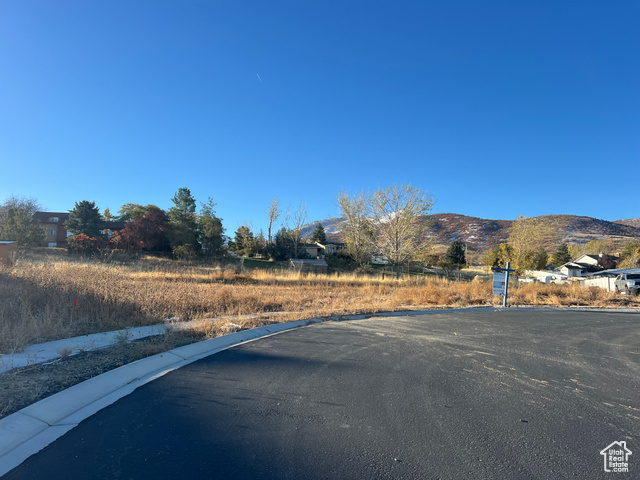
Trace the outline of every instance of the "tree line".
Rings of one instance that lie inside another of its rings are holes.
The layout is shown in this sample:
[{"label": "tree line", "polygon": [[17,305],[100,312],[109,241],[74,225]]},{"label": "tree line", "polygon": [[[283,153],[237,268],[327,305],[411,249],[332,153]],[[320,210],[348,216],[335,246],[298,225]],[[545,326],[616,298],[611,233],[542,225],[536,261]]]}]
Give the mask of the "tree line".
[{"label": "tree line", "polygon": [[549,255],[543,246],[547,244],[553,233],[552,228],[543,224],[539,219],[520,216],[514,222],[507,242],[499,244],[485,254],[485,265],[495,267],[505,267],[507,262],[520,274],[527,270],[544,270],[550,264],[553,268],[557,268],[585,254],[592,255],[604,254],[600,261],[602,268],[631,268],[640,266],[640,240],[634,240],[627,243],[621,250],[619,263],[613,257],[613,244],[605,240],[592,240],[583,244],[573,243],[569,245],[562,243],[553,254]]},{"label": "tree line", "polygon": [[[73,236],[68,239],[69,249],[83,251],[110,248],[132,251],[170,252],[177,258],[219,258],[231,251],[244,256],[257,255],[275,260],[306,257],[305,242],[326,243],[326,234],[322,225],[318,223],[310,238],[303,238],[302,231],[307,222],[307,211],[303,204],[292,210],[283,211],[275,197],[267,207],[267,234],[254,232],[249,223],[241,226],[228,238],[221,220],[216,214],[214,201],[210,198],[199,206],[188,188],[179,188],[171,200],[173,206],[166,211],[155,205],[125,203],[114,216],[107,207],[102,215],[94,202],[85,200],[75,203],[64,226]],[[409,185],[382,186],[371,192],[352,193],[343,191],[335,197],[340,216],[339,222],[346,248],[338,254],[340,265],[351,267],[365,267],[370,264],[372,256],[380,256],[398,272],[405,266],[415,265],[428,266],[438,265],[447,271],[462,268],[466,263],[466,252],[460,242],[452,241],[444,255],[435,257],[428,216],[434,205],[434,199],[427,192]],[[562,245],[550,256],[543,247],[552,235],[552,229],[535,218],[520,216],[513,224],[508,241],[497,245],[485,254],[484,264],[504,267],[508,261],[518,274],[528,270],[541,270],[551,263],[555,268],[585,253],[608,253],[610,243],[594,240],[583,245]],[[33,219],[33,214],[43,209],[36,199],[9,197],[0,207],[0,240],[15,240],[22,245],[41,245],[44,241],[44,231]],[[623,249],[621,267],[640,266],[640,239],[627,244]],[[124,227],[110,229],[110,224],[104,222],[124,222]]]}]

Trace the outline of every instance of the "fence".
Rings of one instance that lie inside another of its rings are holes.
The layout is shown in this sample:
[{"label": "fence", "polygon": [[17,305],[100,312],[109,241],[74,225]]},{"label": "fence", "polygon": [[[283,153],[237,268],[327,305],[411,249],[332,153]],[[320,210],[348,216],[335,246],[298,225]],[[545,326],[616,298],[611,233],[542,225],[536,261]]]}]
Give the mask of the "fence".
[{"label": "fence", "polygon": [[583,284],[587,287],[595,286],[603,289],[609,291],[614,291],[614,283],[615,279],[611,277],[601,277],[597,278],[593,278],[585,279]]}]

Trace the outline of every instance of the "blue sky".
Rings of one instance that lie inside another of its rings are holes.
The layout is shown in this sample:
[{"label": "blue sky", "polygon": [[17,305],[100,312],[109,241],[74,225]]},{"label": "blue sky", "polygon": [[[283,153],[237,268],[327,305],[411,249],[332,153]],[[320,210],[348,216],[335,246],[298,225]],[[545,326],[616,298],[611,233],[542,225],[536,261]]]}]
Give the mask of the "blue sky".
[{"label": "blue sky", "polygon": [[311,221],[337,215],[335,196],[341,189],[353,192],[404,182],[429,191],[436,200],[435,211],[502,219],[560,213],[592,216],[609,220],[639,217],[638,178],[640,151],[640,4],[636,1],[396,1],[199,1],[131,0],[123,1],[7,0],[0,3],[0,201],[11,194],[36,197],[48,210],[65,211],[84,198],[116,212],[123,203],[155,204],[166,209],[178,187],[188,187],[199,202],[212,196],[229,234],[245,221],[264,229],[268,202],[276,196],[284,207],[306,203]]}]

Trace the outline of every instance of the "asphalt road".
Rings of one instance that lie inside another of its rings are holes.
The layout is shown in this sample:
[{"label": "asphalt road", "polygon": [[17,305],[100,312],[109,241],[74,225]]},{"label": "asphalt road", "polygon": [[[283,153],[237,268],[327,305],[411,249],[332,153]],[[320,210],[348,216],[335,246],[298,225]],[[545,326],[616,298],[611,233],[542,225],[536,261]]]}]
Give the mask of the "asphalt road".
[{"label": "asphalt road", "polygon": [[[362,479],[385,478],[427,479],[640,478],[640,314],[513,310],[438,314],[327,323],[301,328],[236,347],[181,368],[143,387],[95,415],[8,474],[5,479],[163,479]],[[624,440],[633,453],[629,458],[630,473],[605,473],[600,451],[613,442]]]}]

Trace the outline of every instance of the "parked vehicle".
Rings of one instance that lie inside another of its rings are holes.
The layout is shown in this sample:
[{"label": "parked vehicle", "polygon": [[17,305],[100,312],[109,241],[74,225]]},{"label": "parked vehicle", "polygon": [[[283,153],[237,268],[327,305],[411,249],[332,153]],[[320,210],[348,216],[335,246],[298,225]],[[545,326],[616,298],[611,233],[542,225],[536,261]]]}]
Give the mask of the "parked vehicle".
[{"label": "parked vehicle", "polygon": [[618,292],[637,295],[640,291],[640,274],[623,274],[618,275],[614,283],[615,287],[615,291]]}]

